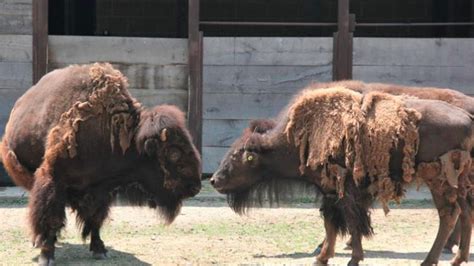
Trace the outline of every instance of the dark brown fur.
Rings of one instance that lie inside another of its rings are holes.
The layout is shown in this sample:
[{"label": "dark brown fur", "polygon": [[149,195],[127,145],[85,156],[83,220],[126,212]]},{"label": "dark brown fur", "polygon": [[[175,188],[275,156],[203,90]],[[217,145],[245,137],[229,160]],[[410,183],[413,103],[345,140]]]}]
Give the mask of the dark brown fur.
[{"label": "dark brown fur", "polygon": [[35,245],[41,248],[40,264],[53,262],[55,238],[65,223],[64,209],[67,204],[76,212],[78,223],[82,228],[82,238],[91,237],[90,249],[97,257],[105,256],[106,250],[99,234],[103,221],[107,218],[110,206],[119,193],[133,205],[155,207],[169,224],[178,215],[183,199],[196,195],[200,189],[201,164],[199,155],[185,126],[184,113],[174,106],[163,105],[148,109],[143,108],[127,91],[127,82],[121,73],[108,64],[95,64],[91,65],[72,66],[49,73],[19,99],[13,108],[0,149],[1,156],[6,169],[16,184],[30,190],[29,215]]},{"label": "dark brown fur", "polygon": [[[322,210],[325,221],[327,239],[321,253],[318,257],[318,262],[327,263],[328,259],[334,255],[335,238],[337,233],[350,233],[353,238],[352,243],[353,250],[351,263],[357,263],[363,259],[361,236],[371,236],[370,218],[368,209],[377,195],[377,190],[373,188],[372,180],[368,176],[356,187],[350,177],[345,179],[345,195],[341,198],[337,195],[335,186],[322,185],[322,167],[315,170],[309,168],[305,169],[304,174],[299,171],[300,161],[298,149],[288,141],[284,132],[285,126],[288,122],[287,109],[280,116],[276,126],[268,131],[259,134],[255,133],[249,128],[245,130],[243,134],[232,146],[211,179],[211,182],[219,192],[228,194],[231,198],[237,193],[241,194],[245,191],[251,191],[256,186],[271,179],[298,180],[316,185],[324,196]],[[458,108],[440,101],[409,99],[407,105],[421,113],[422,117],[419,124],[420,145],[415,159],[417,165],[424,162],[436,162],[442,155],[454,150],[470,151],[472,144],[472,120],[470,115]],[[439,253],[460,211],[463,198],[455,196],[454,202],[451,197],[447,198],[443,193],[433,193],[433,197],[440,214],[441,224],[437,239],[424,263],[428,264],[437,263]],[[396,183],[403,185],[402,155],[403,147],[391,151],[390,166],[390,177]],[[457,256],[456,263],[466,259],[466,252],[466,245],[463,245],[463,252]],[[334,164],[344,166],[344,157],[331,159]],[[246,205],[242,201],[235,207],[236,200],[229,202],[233,208]],[[466,175],[464,171],[460,180]]]}]

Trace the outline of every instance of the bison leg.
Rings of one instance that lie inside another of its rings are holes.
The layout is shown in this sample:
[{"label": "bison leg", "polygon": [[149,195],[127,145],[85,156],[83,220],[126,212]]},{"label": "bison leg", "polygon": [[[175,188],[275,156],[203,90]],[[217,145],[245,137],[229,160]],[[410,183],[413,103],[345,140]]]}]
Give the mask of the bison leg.
[{"label": "bison leg", "polygon": [[337,233],[337,231],[335,227],[332,223],[330,219],[326,218],[324,218],[324,224],[326,233],[326,237],[324,241],[323,240],[323,245],[320,254],[315,258],[317,259],[316,263],[319,264],[327,264],[328,260],[333,257],[334,257],[335,252],[335,248]]},{"label": "bison leg", "polygon": [[432,192],[433,200],[438,211],[438,214],[440,219],[438,231],[436,238],[432,247],[430,251],[425,259],[422,263],[422,265],[430,265],[437,264],[442,250],[446,241],[454,227],[458,217],[461,211],[459,206],[456,202],[452,203],[442,195],[437,193]]},{"label": "bison leg", "polygon": [[459,244],[459,248],[455,257],[452,262],[453,265],[459,265],[463,262],[468,262],[469,256],[469,252],[471,237],[472,230],[471,215],[471,209],[465,198],[458,198],[458,202],[461,208],[460,220],[459,218],[458,223],[460,223],[460,231],[462,232]]},{"label": "bison leg", "polygon": [[[325,240],[325,238],[316,248],[313,252],[314,255],[319,255],[324,244]],[[345,250],[352,250],[352,235],[346,242]]]},{"label": "bison leg", "polygon": [[65,214],[65,200],[63,191],[54,183],[53,178],[40,169],[36,176],[36,181],[31,191],[29,205],[29,217],[33,234],[34,246],[41,249],[39,260],[39,265],[53,265],[54,261],[55,243],[57,239],[57,235],[61,229],[65,224],[66,217]]},{"label": "bison leg", "polygon": [[83,223],[82,236],[84,240],[90,235],[91,236],[90,245],[90,251],[92,251],[94,259],[104,259],[108,256],[106,255],[107,251],[104,244],[105,243],[101,240],[100,233],[100,229],[104,221],[108,216],[111,200],[106,192],[106,196],[99,195],[91,196],[91,194],[86,194],[80,201],[76,206],[71,206],[77,210],[77,218]]},{"label": "bison leg", "polygon": [[349,261],[348,265],[359,265],[359,261],[363,260],[364,259],[364,255],[362,245],[362,237],[360,233],[353,233],[350,238],[351,242],[352,252],[351,260]]},{"label": "bison leg", "polygon": [[458,220],[455,226],[444,247],[442,252],[446,254],[453,254],[453,252],[452,250],[455,245],[459,245],[460,238],[461,236],[461,222],[458,218]]}]

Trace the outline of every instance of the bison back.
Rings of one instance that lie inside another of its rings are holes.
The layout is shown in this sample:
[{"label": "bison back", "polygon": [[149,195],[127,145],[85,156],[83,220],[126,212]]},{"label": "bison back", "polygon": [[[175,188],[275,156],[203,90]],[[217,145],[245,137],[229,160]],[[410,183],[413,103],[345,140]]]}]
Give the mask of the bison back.
[{"label": "bison back", "polygon": [[421,113],[422,117],[419,123],[419,139],[420,139],[418,152],[416,158],[418,162],[429,162],[437,160],[440,156],[452,150],[459,149],[469,151],[472,149],[473,139],[472,116],[464,110],[455,106],[442,101],[434,100],[408,99],[406,101],[407,106],[416,110]]}]

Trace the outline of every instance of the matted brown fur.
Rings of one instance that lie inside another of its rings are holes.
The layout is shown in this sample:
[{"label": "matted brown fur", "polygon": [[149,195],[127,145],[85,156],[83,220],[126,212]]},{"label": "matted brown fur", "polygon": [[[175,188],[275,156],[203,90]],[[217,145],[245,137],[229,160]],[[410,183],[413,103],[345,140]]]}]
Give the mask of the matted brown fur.
[{"label": "matted brown fur", "polygon": [[308,89],[303,91],[296,97],[289,110],[288,115],[288,123],[285,129],[285,133],[290,143],[294,143],[299,149],[300,163],[301,161],[300,170],[302,174],[307,166],[314,170],[329,163],[330,158],[337,159],[341,154],[345,154],[345,166],[350,169],[355,169],[353,163],[358,160],[354,157],[360,154],[358,142],[360,124],[364,121],[360,107],[360,103],[362,98],[361,94],[342,88],[332,88],[325,90],[314,90]]},{"label": "matted brown fur", "polygon": [[95,63],[90,69],[89,73],[90,79],[90,94],[87,101],[81,102],[76,102],[68,111],[61,115],[60,121],[48,134],[44,159],[48,164],[53,165],[57,156],[74,158],[77,153],[76,132],[77,132],[81,122],[93,117],[101,116],[108,120],[111,127],[110,143],[113,151],[117,138],[123,154],[127,150],[134,135],[134,129],[138,122],[137,117],[129,113],[132,106],[139,107],[139,105],[130,95],[127,90],[128,84],[126,78],[122,75],[120,71],[116,70],[109,64],[103,64]]},{"label": "matted brown fur", "polygon": [[[364,97],[360,94],[344,88],[329,88],[325,90],[313,90],[309,88],[298,95],[291,105],[288,114],[288,121],[285,132],[289,141],[299,148],[300,166],[300,172],[304,173],[306,166],[314,170],[319,167],[323,167],[323,176],[322,185],[326,187],[334,187],[341,198],[344,194],[345,175],[346,170],[351,171],[355,183],[359,184],[365,176],[369,176],[377,188],[373,191],[385,205],[390,200],[399,200],[402,196],[401,183],[390,178],[390,166],[391,152],[403,143],[403,156],[402,160],[403,180],[410,183],[415,173],[414,167],[419,138],[417,128],[417,124],[421,116],[417,111],[404,107],[403,98],[378,92],[369,93]],[[335,165],[335,160],[340,157],[344,154],[345,169]]]},{"label": "matted brown fur", "polygon": [[384,205],[391,200],[399,201],[402,195],[400,194],[401,190],[396,187],[402,184],[394,184],[390,176],[390,169],[389,167],[391,150],[396,149],[403,144],[403,157],[402,162],[403,180],[408,183],[412,181],[415,173],[415,158],[417,151],[419,138],[417,128],[417,124],[421,116],[416,110],[404,107],[403,98],[379,92],[371,92],[364,97],[361,109],[366,119],[362,129],[361,140],[364,151],[362,155],[366,172],[372,181],[378,182],[378,196]]}]

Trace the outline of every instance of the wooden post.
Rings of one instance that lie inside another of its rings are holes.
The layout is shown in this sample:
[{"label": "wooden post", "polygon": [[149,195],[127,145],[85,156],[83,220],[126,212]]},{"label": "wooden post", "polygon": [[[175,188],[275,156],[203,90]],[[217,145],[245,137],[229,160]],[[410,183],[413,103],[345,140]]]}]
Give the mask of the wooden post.
[{"label": "wooden post", "polygon": [[188,102],[188,125],[197,148],[201,153],[202,145],[202,96],[203,92],[202,87],[202,79],[203,71],[202,73],[203,41],[202,32],[199,31],[199,0],[188,0],[188,47],[189,85],[188,89],[189,93]]},{"label": "wooden post", "polygon": [[46,74],[47,70],[48,50],[48,0],[34,0],[33,3],[32,18],[33,34],[32,38],[33,72],[33,84],[35,84],[42,76]]},{"label": "wooden post", "polygon": [[349,13],[349,0],[338,0],[338,31],[334,33],[333,46],[333,80],[352,79],[352,65],[353,37],[351,21],[351,16]]}]

